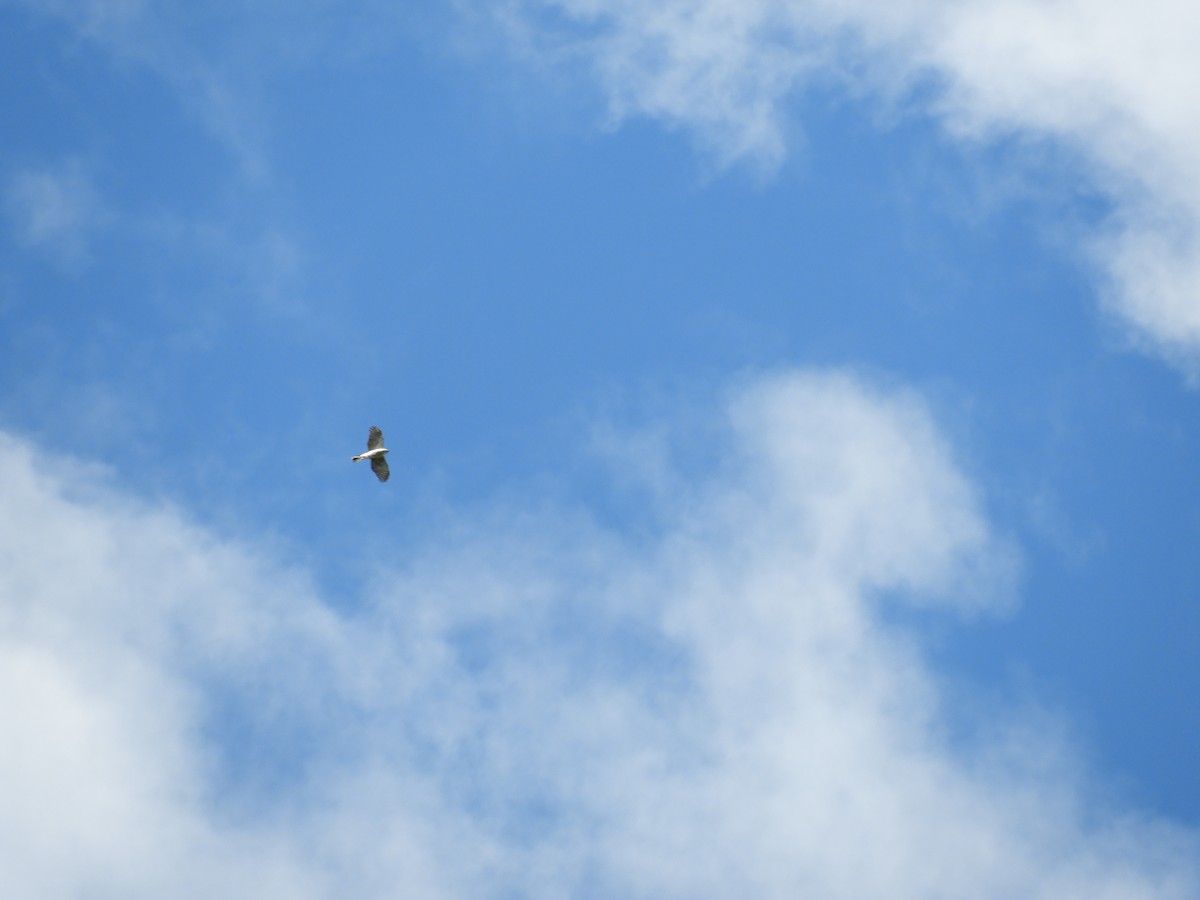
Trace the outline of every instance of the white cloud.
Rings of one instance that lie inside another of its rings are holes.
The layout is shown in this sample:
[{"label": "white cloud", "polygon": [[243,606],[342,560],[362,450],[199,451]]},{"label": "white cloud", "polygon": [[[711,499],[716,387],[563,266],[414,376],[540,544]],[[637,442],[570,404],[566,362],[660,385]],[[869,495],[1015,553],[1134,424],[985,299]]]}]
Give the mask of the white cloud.
[{"label": "white cloud", "polygon": [[744,159],[770,168],[787,154],[788,102],[813,83],[839,84],[851,90],[924,105],[956,135],[977,140],[1012,134],[1066,145],[1117,207],[1107,233],[1097,238],[1094,251],[1112,307],[1134,326],[1141,339],[1192,374],[1200,371],[1200,119],[1191,95],[1200,78],[1200,10],[1178,0],[1154,0],[1133,5],[1112,0],[910,0],[906,2],[801,0],[513,0],[505,18],[526,52],[539,58],[583,59],[604,91],[614,117],[645,116],[693,131],[721,165]]},{"label": "white cloud", "polygon": [[453,896],[1192,897],[1198,885],[1195,836],[1097,804],[1067,751],[1014,716],[964,745],[947,740],[945,702],[917,647],[881,617],[881,603],[909,602],[975,609],[1011,580],[1011,563],[920,399],[832,373],[786,374],[741,385],[709,430],[713,460],[673,475],[671,459],[697,435],[659,422],[665,454],[653,471],[681,489],[660,493],[655,524],[636,539],[607,531],[579,512],[500,508],[466,518],[375,577],[366,602],[325,602],[302,571],[102,487],[103,473],[55,462],[53,477],[20,441],[0,441],[0,706],[0,894],[29,897],[202,895],[239,897]]}]

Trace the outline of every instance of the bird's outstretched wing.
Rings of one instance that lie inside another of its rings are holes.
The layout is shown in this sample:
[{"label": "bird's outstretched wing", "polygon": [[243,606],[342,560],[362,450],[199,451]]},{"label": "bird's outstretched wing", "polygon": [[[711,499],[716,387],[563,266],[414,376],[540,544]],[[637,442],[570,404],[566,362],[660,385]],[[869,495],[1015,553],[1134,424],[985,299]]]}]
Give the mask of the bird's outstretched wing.
[{"label": "bird's outstretched wing", "polygon": [[382,430],[375,426],[372,426],[369,431],[367,446],[367,450],[373,450],[383,446],[384,440]]},{"label": "bird's outstretched wing", "polygon": [[375,457],[370,460],[372,470],[381,482],[385,482],[388,480],[390,473],[388,464],[386,460],[383,456]]}]

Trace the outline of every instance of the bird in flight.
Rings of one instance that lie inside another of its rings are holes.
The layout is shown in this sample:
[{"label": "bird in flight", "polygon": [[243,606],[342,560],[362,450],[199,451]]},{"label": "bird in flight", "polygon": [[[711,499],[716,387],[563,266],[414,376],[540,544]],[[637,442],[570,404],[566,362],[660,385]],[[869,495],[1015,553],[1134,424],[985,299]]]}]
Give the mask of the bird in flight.
[{"label": "bird in flight", "polygon": [[381,482],[386,482],[390,475],[388,464],[384,456],[390,451],[383,446],[383,433],[377,426],[372,426],[369,431],[366,453],[353,457],[352,461],[356,462],[363,459],[369,459],[372,470]]}]

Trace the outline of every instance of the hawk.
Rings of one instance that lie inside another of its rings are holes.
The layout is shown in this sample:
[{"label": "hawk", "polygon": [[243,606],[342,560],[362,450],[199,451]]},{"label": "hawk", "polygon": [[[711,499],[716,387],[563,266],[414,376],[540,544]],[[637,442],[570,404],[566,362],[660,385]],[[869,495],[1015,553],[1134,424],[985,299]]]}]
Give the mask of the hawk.
[{"label": "hawk", "polygon": [[381,482],[386,482],[389,477],[389,466],[384,456],[390,451],[383,446],[383,433],[378,427],[372,426],[369,431],[366,453],[353,457],[352,461],[358,461],[364,459],[370,460],[372,470]]}]

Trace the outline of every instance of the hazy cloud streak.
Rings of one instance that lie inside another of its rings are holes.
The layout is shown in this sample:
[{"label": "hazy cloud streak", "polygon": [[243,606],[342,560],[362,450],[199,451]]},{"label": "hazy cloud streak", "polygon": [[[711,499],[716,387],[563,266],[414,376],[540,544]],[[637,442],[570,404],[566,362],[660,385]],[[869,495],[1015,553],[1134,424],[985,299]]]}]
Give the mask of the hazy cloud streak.
[{"label": "hazy cloud streak", "polygon": [[59,166],[21,171],[10,176],[6,194],[8,219],[11,230],[21,244],[44,251],[69,264],[77,264],[86,259],[92,237],[112,223],[113,216],[104,206],[83,167],[75,162]]}]

